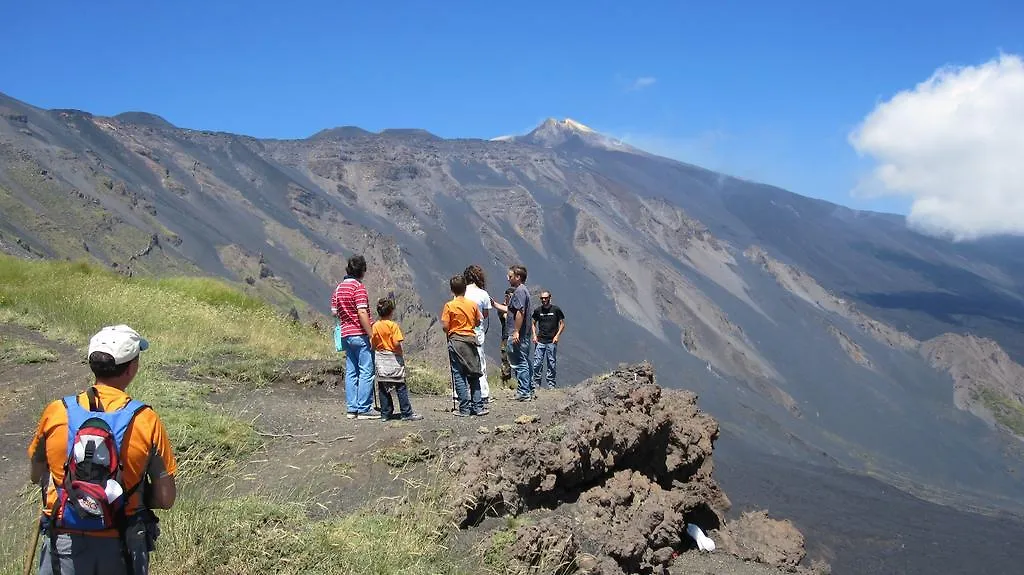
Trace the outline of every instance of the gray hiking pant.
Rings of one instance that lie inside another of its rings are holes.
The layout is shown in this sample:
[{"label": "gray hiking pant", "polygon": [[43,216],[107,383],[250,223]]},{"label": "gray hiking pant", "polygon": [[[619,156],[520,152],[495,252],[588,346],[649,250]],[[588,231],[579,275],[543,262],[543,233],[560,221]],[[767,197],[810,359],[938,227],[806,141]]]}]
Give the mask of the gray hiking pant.
[{"label": "gray hiking pant", "polygon": [[[115,537],[102,537],[66,534],[58,534],[56,541],[56,548],[60,561],[60,575],[129,575],[124,562],[120,540]],[[138,523],[130,526],[126,534],[127,546],[133,558],[133,570],[130,575],[149,575],[149,561],[144,524]],[[38,555],[38,575],[57,575],[53,573],[49,534],[44,532],[40,534],[41,542]]]}]

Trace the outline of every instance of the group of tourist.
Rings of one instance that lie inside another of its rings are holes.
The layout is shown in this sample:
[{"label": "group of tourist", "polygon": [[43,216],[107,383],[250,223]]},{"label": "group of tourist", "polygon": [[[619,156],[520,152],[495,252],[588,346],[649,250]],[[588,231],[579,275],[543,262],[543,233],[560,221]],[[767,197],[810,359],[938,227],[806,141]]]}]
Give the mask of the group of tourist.
[{"label": "group of tourist", "polygon": [[[91,338],[87,357],[95,380],[87,390],[47,404],[28,448],[32,481],[39,485],[44,506],[36,534],[42,541],[33,547],[30,565],[37,549],[39,575],[87,573],[124,574],[149,572],[149,557],[160,531],[154,509],[171,509],[177,496],[175,458],[164,423],[152,408],[130,397],[125,390],[138,374],[140,355],[150,343],[128,325],[105,326]],[[502,382],[517,378],[515,400],[533,400],[545,365],[547,388],[556,386],[556,348],[565,326],[563,311],[551,303],[551,291],[540,292],[540,306],[534,308],[526,285],[527,269],[519,264],[508,268],[508,284],[502,303],[494,300],[486,290],[486,278],[482,267],[473,264],[449,280],[452,299],[444,303],[439,320],[446,336],[456,416],[486,416],[488,402],[495,400],[488,384],[485,345],[491,311],[496,309],[501,325]],[[376,301],[376,320],[371,315],[367,290],[362,281],[368,268],[363,256],[353,256],[347,261],[346,274],[331,296],[331,313],[336,317],[335,348],[344,352],[347,417],[351,419],[423,419],[412,409],[406,383],[402,328],[392,317],[396,308],[393,296]],[[378,387],[379,415],[372,414],[373,388]],[[392,391],[397,399],[399,412],[396,416]]]},{"label": "group of tourist", "polygon": [[[487,404],[494,399],[487,375],[486,339],[492,311],[497,312],[501,326],[501,378],[504,383],[516,377],[516,401],[534,400],[543,380],[550,390],[556,386],[557,346],[565,327],[565,317],[561,309],[552,303],[550,290],[539,292],[540,305],[534,308],[527,284],[527,268],[518,264],[507,268],[508,287],[501,302],[495,300],[487,291],[486,273],[475,263],[448,280],[452,298],[444,303],[440,316],[440,324],[445,334],[452,381],[453,414],[457,416],[482,416],[488,413]],[[417,420],[423,417],[414,411],[409,400],[402,343],[404,337],[400,325],[392,319],[395,308],[393,296],[379,299],[376,304],[377,320],[371,317],[368,292],[362,281],[367,271],[365,258],[357,255],[348,259],[345,277],[339,282],[331,298],[331,314],[336,317],[335,337],[336,349],[345,354],[345,390],[348,419]],[[379,414],[374,414],[374,388],[379,400]],[[392,393],[398,398],[399,414],[395,414]]]}]

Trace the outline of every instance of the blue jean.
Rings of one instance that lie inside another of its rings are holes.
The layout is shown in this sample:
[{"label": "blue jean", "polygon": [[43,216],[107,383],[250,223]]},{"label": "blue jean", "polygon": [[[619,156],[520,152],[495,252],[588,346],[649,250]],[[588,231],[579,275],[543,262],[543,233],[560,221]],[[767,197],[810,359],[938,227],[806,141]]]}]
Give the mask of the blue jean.
[{"label": "blue jean", "polygon": [[398,401],[401,417],[408,417],[413,415],[413,410],[410,402],[407,384],[404,382],[390,384],[384,383],[380,383],[378,392],[381,410],[381,415],[382,419],[390,419],[394,414],[394,406],[390,391],[392,386]]},{"label": "blue jean", "polygon": [[452,378],[459,404],[459,411],[466,415],[479,414],[483,409],[483,403],[479,376],[470,376],[467,369],[463,365],[450,342],[448,347]]},{"label": "blue jean", "polygon": [[554,388],[556,379],[556,360],[557,344],[552,342],[549,343],[539,342],[536,345],[533,356],[533,384],[534,388],[540,387],[542,373],[546,363],[547,371],[546,376],[547,388]]},{"label": "blue jean", "polygon": [[373,396],[373,383],[375,374],[373,352],[367,335],[357,335],[343,338],[343,346],[346,360],[345,379],[345,389],[348,413],[366,413],[372,410]]},{"label": "blue jean", "polygon": [[512,373],[515,375],[518,384],[516,396],[519,399],[533,396],[532,377],[532,365],[529,359],[529,340],[522,337],[517,345],[510,337],[507,342],[507,354]]}]

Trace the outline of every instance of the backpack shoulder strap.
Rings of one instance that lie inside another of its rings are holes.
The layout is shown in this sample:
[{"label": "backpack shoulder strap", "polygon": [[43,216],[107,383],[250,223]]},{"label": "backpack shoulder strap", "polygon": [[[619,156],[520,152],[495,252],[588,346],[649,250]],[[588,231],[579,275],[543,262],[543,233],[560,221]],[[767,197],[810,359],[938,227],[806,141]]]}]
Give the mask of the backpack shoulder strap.
[{"label": "backpack shoulder strap", "polygon": [[98,392],[95,386],[90,386],[86,391],[87,396],[89,401],[90,411],[97,412],[101,412],[105,411],[101,401],[98,396]]},{"label": "backpack shoulder strap", "polygon": [[117,444],[119,448],[122,448],[123,438],[125,432],[134,419],[136,415],[144,409],[148,407],[148,405],[136,399],[131,399],[124,407],[114,412],[109,413],[110,418],[109,423]]},{"label": "backpack shoulder strap", "polygon": [[78,401],[78,395],[69,395],[62,398],[67,414],[67,453],[70,454],[77,432],[85,421],[92,416],[91,412],[81,407]]}]

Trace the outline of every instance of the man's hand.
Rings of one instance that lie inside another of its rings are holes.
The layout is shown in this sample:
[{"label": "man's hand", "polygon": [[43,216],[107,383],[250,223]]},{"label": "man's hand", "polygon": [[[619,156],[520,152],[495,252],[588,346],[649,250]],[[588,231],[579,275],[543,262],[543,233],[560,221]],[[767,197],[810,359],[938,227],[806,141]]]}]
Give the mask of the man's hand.
[{"label": "man's hand", "polygon": [[512,333],[511,338],[513,344],[518,345],[520,341],[520,335],[518,331],[516,331]]},{"label": "man's hand", "polygon": [[535,334],[532,338],[532,342],[533,344],[537,344],[538,343],[538,339],[536,335]]},{"label": "man's hand", "polygon": [[372,333],[372,327],[368,311],[366,308],[357,308],[357,314],[359,322],[362,328],[366,333],[368,335]]},{"label": "man's hand", "polygon": [[557,344],[559,340],[559,335],[558,337],[557,335],[553,337],[553,339],[552,343]]}]

